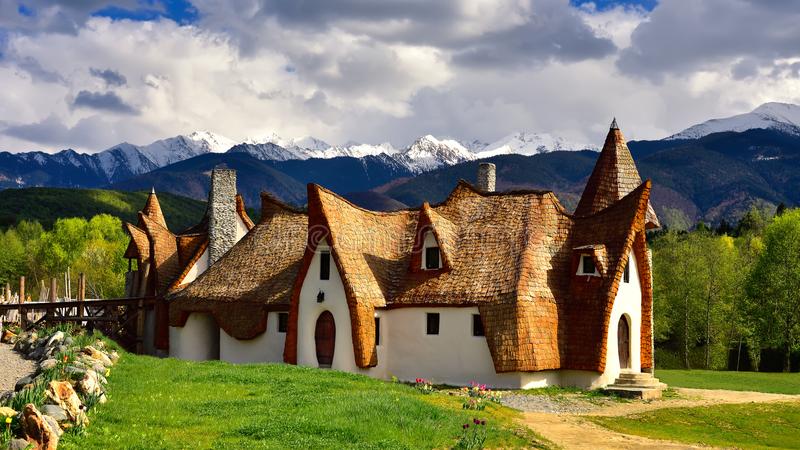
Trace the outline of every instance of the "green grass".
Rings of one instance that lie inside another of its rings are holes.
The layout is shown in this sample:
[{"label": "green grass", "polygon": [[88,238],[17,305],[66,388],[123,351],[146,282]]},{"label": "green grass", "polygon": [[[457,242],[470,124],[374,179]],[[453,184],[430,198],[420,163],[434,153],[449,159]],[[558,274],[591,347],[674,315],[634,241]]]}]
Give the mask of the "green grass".
[{"label": "green grass", "polygon": [[720,389],[742,391],[753,391],[770,393],[793,394],[800,394],[800,373],[774,373],[752,372],[715,371],[699,370],[656,370],[656,376],[671,387],[678,387],[708,389]]},{"label": "green grass", "polygon": [[109,403],[98,405],[90,417],[91,423],[84,436],[64,435],[59,449],[242,448],[448,448],[454,445],[461,431],[461,425],[475,417],[488,419],[488,444],[493,447],[528,447],[537,445],[538,436],[512,423],[519,413],[496,404],[480,412],[462,411],[460,398],[443,394],[424,395],[404,384],[386,382],[352,374],[277,364],[233,365],[217,361],[199,363],[124,354],[109,378]]},{"label": "green grass", "polygon": [[800,403],[760,403],[719,405],[708,407],[682,408],[666,408],[643,414],[625,417],[591,417],[590,420],[615,431],[652,438],[723,447],[748,448],[800,448]]}]

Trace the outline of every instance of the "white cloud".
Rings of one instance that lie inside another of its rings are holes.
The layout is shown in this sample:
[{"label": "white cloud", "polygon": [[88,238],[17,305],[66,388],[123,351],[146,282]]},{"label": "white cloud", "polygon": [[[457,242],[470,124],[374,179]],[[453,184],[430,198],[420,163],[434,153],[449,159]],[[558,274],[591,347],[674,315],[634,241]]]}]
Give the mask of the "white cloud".
[{"label": "white cloud", "polygon": [[[680,59],[683,36],[671,43],[658,41],[678,34],[697,40],[735,32],[741,13],[724,11],[724,24],[715,24],[710,31],[700,29],[709,17],[701,5],[686,9],[697,17],[679,17],[681,0],[663,0],[652,14],[638,8],[620,6],[599,10],[590,6],[570,7],[567,0],[387,1],[367,4],[352,0],[321,0],[317,9],[301,9],[295,2],[241,1],[235,9],[217,0],[196,0],[201,19],[195,26],[180,26],[166,19],[150,22],[89,18],[85,12],[107,2],[89,0],[85,9],[66,8],[52,2],[36,18],[0,17],[0,32],[6,43],[0,61],[0,149],[18,151],[40,148],[52,151],[68,147],[95,152],[123,141],[140,144],[202,128],[238,139],[273,131],[286,136],[314,135],[333,143],[355,140],[403,145],[423,134],[490,141],[515,130],[552,132],[577,141],[600,143],[611,118],[616,115],[628,138],[660,138],[704,119],[743,112],[765,101],[800,101],[800,49],[782,45],[773,52],[765,51],[769,43],[782,44],[782,33],[767,32],[766,44],[744,44],[744,37],[733,39],[731,51],[718,42],[702,42]],[[751,21],[767,20],[783,11],[743,0],[732,2],[751,13]],[[71,106],[81,94],[94,108]],[[14,2],[0,0],[0,14],[13,9]],[[752,30],[770,28],[758,23],[746,28]],[[720,0],[702,0],[712,6]]]}]

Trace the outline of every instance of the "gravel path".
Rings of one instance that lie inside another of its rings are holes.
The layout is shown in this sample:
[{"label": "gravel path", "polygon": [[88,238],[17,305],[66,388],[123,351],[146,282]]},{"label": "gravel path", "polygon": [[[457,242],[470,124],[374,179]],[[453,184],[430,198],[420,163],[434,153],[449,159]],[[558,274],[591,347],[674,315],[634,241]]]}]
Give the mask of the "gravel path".
[{"label": "gravel path", "polygon": [[6,391],[13,391],[16,381],[21,378],[34,372],[36,367],[33,361],[26,360],[19,354],[13,350],[11,345],[0,343],[0,394]]},{"label": "gravel path", "polygon": [[536,412],[556,414],[584,414],[615,403],[615,399],[600,397],[594,397],[590,399],[579,394],[541,395],[522,393],[505,393],[502,398],[502,403],[507,406],[526,412]]}]

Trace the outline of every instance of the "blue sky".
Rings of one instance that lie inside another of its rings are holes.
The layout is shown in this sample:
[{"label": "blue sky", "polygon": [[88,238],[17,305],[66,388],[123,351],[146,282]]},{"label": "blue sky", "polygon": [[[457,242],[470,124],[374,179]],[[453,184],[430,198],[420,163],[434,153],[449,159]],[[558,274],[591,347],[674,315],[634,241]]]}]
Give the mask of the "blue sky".
[{"label": "blue sky", "polygon": [[114,19],[149,20],[153,20],[162,17],[168,18],[182,24],[187,24],[195,22],[199,16],[197,10],[190,2],[183,0],[139,0],[140,6],[135,9],[126,9],[116,6],[105,7],[95,12],[93,15],[107,17]]},{"label": "blue sky", "polygon": [[[659,0],[593,0],[592,2],[601,10],[614,7],[618,5],[633,6],[640,6],[647,10],[652,10],[657,4]],[[576,6],[580,6],[582,4],[589,2],[585,0],[570,0],[571,3]]]}]

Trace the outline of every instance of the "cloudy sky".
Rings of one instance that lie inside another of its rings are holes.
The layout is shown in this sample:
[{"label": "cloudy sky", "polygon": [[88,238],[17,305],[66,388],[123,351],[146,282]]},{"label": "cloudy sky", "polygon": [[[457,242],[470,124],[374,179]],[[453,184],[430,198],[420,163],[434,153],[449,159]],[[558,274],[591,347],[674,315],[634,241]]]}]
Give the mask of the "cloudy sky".
[{"label": "cloudy sky", "polygon": [[0,150],[10,151],[75,149],[94,152],[123,141],[139,144],[195,130],[209,130],[237,140],[275,132],[286,137],[314,135],[336,145],[349,140],[405,145],[421,134],[490,141],[517,130],[551,133],[598,146],[613,115],[630,139],[661,138],[705,119],[745,112],[766,101],[800,102],[800,2],[793,0],[641,0],[585,2],[580,0],[92,0],[0,0]]}]

